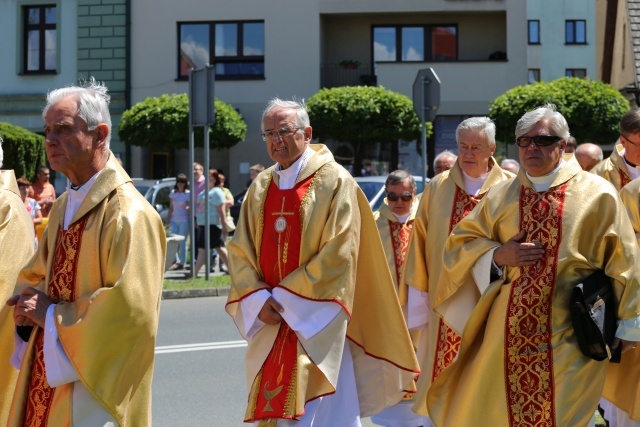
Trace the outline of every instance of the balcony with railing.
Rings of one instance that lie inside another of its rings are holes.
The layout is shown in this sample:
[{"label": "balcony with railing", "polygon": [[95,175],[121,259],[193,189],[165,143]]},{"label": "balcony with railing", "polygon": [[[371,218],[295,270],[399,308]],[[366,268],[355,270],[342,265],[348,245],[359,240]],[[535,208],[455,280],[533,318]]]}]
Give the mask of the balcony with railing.
[{"label": "balcony with railing", "polygon": [[344,86],[377,86],[377,79],[373,72],[372,64],[367,64],[356,61],[344,61],[340,64],[331,64],[329,63],[321,65],[321,88],[328,88]]}]

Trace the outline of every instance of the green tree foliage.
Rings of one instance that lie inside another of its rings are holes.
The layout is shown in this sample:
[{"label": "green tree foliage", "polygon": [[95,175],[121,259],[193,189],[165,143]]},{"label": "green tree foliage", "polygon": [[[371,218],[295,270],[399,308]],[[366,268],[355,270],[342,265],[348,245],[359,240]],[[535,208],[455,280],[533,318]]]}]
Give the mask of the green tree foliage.
[{"label": "green tree foliage", "polygon": [[[118,130],[121,140],[138,146],[149,147],[188,148],[189,136],[189,100],[186,94],[169,95],[165,94],[159,97],[150,97],[134,105],[123,113]],[[245,139],[247,126],[242,117],[233,107],[215,98],[215,124],[210,127],[211,135],[210,134],[211,148],[219,149],[228,148]],[[201,128],[197,128],[195,141],[197,146],[203,146],[203,137]]]},{"label": "green tree foliage", "polygon": [[[346,86],[321,89],[307,101],[307,105],[314,136],[321,141],[328,140],[352,143],[355,152],[354,171],[361,171],[363,146],[380,142],[392,144],[392,164],[398,164],[396,142],[401,139],[408,141],[421,139],[420,119],[413,109],[412,101],[404,95],[381,87],[363,86]],[[427,135],[431,134],[432,124],[427,122]]]},{"label": "green tree foliage", "polygon": [[20,127],[8,123],[0,122],[0,136],[3,140],[2,146],[4,157],[2,169],[13,169],[17,177],[26,176],[31,182],[35,179],[37,168],[46,165],[46,155],[43,136]]},{"label": "green tree foliage", "polygon": [[490,103],[490,117],[495,121],[497,129],[496,139],[512,144],[516,142],[514,133],[517,121],[524,113],[544,104],[549,103],[555,104],[559,112],[563,114],[568,121],[570,132],[580,143],[587,142],[606,144],[616,140],[618,136],[618,128],[621,116],[630,109],[628,100],[613,86],[597,81],[564,77],[551,82],[539,82],[534,84],[515,87],[501,95]]}]

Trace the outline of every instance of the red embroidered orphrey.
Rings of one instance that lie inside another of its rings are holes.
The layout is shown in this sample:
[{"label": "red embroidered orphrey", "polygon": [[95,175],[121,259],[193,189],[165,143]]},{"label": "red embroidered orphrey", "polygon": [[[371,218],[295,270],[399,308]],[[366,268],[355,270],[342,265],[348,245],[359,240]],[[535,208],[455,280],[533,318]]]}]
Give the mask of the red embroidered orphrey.
[{"label": "red embroidered orphrey", "polygon": [[505,321],[505,383],[510,426],[519,427],[555,426],[555,411],[553,361],[553,351],[551,345],[551,309],[561,235],[565,192],[567,183],[539,194],[532,188],[522,186],[520,196],[520,230],[526,230],[526,241],[536,241],[542,243],[546,256],[533,266],[520,267],[522,274],[512,283]]},{"label": "red embroidered orphrey", "polygon": [[[48,297],[55,302],[63,301],[70,302],[75,301],[75,284],[77,273],[77,267],[83,232],[87,222],[86,216],[75,223],[65,232],[61,225],[58,231],[48,290]],[[35,355],[32,365],[24,426],[47,426],[49,413],[56,388],[52,388],[47,384],[43,353],[44,333],[41,327],[37,332],[35,347]]]},{"label": "red embroidered orphrey", "polygon": [[[273,287],[277,286],[281,280],[298,267],[301,242],[301,203],[311,184],[314,174],[289,190],[281,190],[272,181],[269,187],[264,207],[264,225],[260,253],[260,266],[264,275],[264,282]],[[254,413],[246,422],[268,419],[298,419],[304,413],[296,414],[298,339],[294,331],[283,321],[271,350],[255,380],[258,384],[257,392],[254,396]]]},{"label": "red embroidered orphrey", "polygon": [[[443,370],[453,362],[458,352],[460,344],[461,338],[454,330],[450,328],[440,318],[438,328],[438,333],[435,351],[434,364],[432,370],[432,383],[438,377]],[[484,194],[476,196],[469,195],[456,186],[456,192],[454,197],[454,201],[450,217],[450,221],[448,233],[450,234],[455,226],[470,213],[482,198]]]},{"label": "red embroidered orphrey", "polygon": [[389,221],[388,222],[391,236],[396,272],[397,284],[400,284],[406,252],[408,247],[411,232],[414,220],[410,220],[405,224],[398,222]]},{"label": "red embroidered orphrey", "polygon": [[620,177],[621,181],[620,188],[622,188],[628,184],[631,180],[630,175],[629,177],[628,173],[621,169],[619,169]]}]

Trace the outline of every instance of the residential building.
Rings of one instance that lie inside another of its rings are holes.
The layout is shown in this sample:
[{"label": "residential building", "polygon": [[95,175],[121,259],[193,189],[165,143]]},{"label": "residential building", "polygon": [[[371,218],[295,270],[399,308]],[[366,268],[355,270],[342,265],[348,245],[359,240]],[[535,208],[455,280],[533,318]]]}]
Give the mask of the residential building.
[{"label": "residential building", "polygon": [[[120,117],[128,103],[127,53],[128,37],[127,21],[129,2],[124,0],[0,0],[0,26],[2,33],[0,40],[0,56],[3,60],[3,66],[0,70],[0,121],[8,122],[42,134],[43,122],[41,114],[44,106],[46,93],[54,89],[74,84],[91,76],[106,83],[110,90],[113,127],[117,129]],[[114,130],[110,147],[116,155],[126,159],[127,149]],[[58,193],[66,184],[66,178],[58,173],[55,183]]]},{"label": "residential building", "polygon": [[[307,99],[324,87],[358,84],[377,84],[411,97],[413,83],[418,70],[432,66],[441,81],[441,103],[435,125],[435,150],[441,150],[455,143],[453,133],[460,120],[471,115],[488,115],[488,102],[510,88],[527,82],[526,3],[519,0],[431,0],[427,2],[412,0],[325,0],[262,2],[254,0],[187,0],[180,2],[165,0],[136,0],[131,7],[131,102],[135,103],[147,97],[188,91],[187,71],[189,67],[200,67],[213,62],[217,69],[216,96],[239,110],[248,125],[247,139],[229,150],[212,151],[211,166],[223,169],[234,190],[242,189],[248,178],[248,166],[255,163],[271,164],[260,136],[261,113],[267,101],[273,97]],[[133,165],[134,175],[157,175],[148,168],[164,153],[174,167],[173,173],[191,171],[186,150],[163,150],[159,141],[158,150],[131,148],[138,163]],[[372,149],[371,158],[382,171],[392,169],[386,147],[381,145]],[[416,142],[402,145],[406,158],[416,159]],[[334,143],[332,150],[346,153],[340,160],[348,164],[348,147]],[[196,160],[202,162],[202,152],[197,149]]]}]

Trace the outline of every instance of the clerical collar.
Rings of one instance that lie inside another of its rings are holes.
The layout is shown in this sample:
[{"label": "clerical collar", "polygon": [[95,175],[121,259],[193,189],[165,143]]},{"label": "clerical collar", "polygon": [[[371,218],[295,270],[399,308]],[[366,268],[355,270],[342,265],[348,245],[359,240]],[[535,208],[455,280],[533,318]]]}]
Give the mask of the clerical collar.
[{"label": "clerical collar", "polygon": [[529,173],[525,171],[526,175],[533,185],[537,193],[538,192],[547,191],[561,170],[566,164],[565,160],[561,158],[560,162],[556,168],[547,174],[539,177],[532,177]]},{"label": "clerical collar", "polygon": [[312,148],[307,147],[301,156],[287,169],[283,169],[279,162],[274,171],[279,177],[278,186],[281,190],[286,190],[294,187],[298,177],[308,160],[315,152]]},{"label": "clerical collar", "polygon": [[472,177],[464,172],[464,170],[462,170],[463,177],[465,185],[465,189],[467,193],[476,196],[478,195],[480,191],[490,172],[489,171],[479,177]]},{"label": "clerical collar", "polygon": [[67,202],[65,210],[65,214],[63,224],[63,229],[67,230],[70,224],[86,196],[102,171],[101,169],[85,183],[75,189],[70,186],[67,189]]}]

